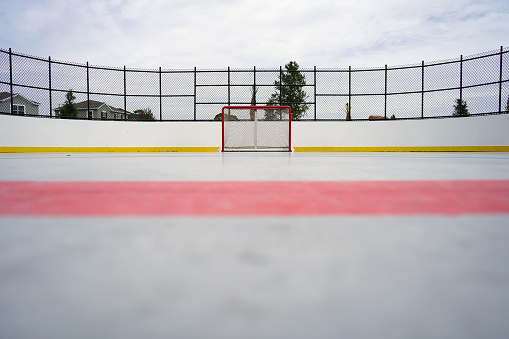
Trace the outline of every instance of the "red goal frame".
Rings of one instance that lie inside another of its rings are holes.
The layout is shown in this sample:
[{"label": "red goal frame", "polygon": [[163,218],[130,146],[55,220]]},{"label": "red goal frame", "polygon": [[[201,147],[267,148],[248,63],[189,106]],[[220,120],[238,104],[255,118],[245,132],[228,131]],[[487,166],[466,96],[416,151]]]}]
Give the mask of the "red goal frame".
[{"label": "red goal frame", "polygon": [[292,152],[291,139],[292,134],[291,133],[291,129],[292,115],[290,106],[223,106],[221,115],[222,129],[222,137],[221,152],[225,152],[224,147],[225,136],[224,125],[224,119],[225,109],[240,109],[257,110],[262,109],[260,110],[275,109],[288,109],[289,114],[288,125],[289,123],[288,148],[288,152]]}]

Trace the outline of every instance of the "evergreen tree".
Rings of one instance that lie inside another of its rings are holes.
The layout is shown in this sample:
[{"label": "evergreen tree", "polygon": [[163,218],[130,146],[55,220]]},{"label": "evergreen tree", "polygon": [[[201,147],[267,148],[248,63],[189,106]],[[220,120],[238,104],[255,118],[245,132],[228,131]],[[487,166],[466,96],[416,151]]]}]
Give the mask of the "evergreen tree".
[{"label": "evergreen tree", "polygon": [[468,116],[470,115],[468,109],[466,102],[466,101],[460,99],[456,99],[456,104],[453,106],[454,108],[453,116]]},{"label": "evergreen tree", "polygon": [[[281,81],[277,80],[274,84],[276,92],[272,94],[267,103],[268,106],[277,106],[282,105],[291,107],[292,120],[300,120],[305,115],[307,110],[310,107],[305,102],[308,97],[303,88],[306,84],[305,76],[300,72],[298,71],[299,67],[298,63],[294,61],[291,61],[285,65],[286,71],[281,76]],[[265,120],[277,120],[278,118],[272,110],[268,110],[265,114]]]},{"label": "evergreen tree", "polygon": [[66,118],[76,118],[78,114],[78,111],[73,101],[77,98],[73,95],[72,89],[66,93],[66,100],[63,106],[60,108],[59,117]]}]

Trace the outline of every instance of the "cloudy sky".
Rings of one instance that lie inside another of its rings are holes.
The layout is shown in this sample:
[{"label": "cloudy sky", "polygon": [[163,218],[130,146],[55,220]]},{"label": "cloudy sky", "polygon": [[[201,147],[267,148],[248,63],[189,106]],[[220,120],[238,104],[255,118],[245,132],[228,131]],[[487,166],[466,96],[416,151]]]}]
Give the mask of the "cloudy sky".
[{"label": "cloudy sky", "polygon": [[358,67],[408,64],[454,58],[509,46],[509,0],[475,0],[320,0],[0,0],[0,17],[3,27],[0,37],[0,48],[11,48],[17,52],[60,60],[106,66],[172,69],[242,67],[274,68],[295,59],[302,67]]}]

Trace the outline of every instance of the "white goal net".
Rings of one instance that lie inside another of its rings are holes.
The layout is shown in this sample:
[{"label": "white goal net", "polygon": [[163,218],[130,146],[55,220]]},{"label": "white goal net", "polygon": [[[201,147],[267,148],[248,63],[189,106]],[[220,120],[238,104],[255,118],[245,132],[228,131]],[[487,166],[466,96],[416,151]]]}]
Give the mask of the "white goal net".
[{"label": "white goal net", "polygon": [[291,109],[287,106],[224,106],[222,112],[222,151],[291,151]]}]

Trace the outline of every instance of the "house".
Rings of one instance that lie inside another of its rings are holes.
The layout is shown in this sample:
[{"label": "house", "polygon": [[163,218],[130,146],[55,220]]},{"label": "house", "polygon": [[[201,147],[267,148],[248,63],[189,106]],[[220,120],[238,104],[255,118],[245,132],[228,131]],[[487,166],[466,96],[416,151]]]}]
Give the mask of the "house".
[{"label": "house", "polygon": [[32,116],[39,115],[39,106],[41,104],[28,99],[17,93],[13,94],[13,110],[11,113],[11,93],[7,92],[0,92],[0,112],[3,113],[19,115],[28,115]]},{"label": "house", "polygon": [[[125,120],[126,112],[124,109],[114,107],[109,105],[104,102],[90,100],[77,103],[75,105],[78,111],[78,118],[87,119],[115,120]],[[55,109],[56,116],[58,116],[60,111],[61,107]],[[127,112],[128,116],[131,112]]]}]

